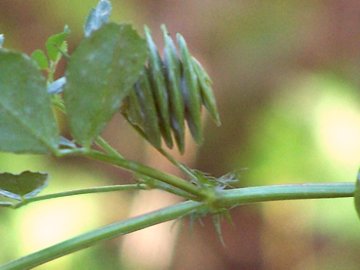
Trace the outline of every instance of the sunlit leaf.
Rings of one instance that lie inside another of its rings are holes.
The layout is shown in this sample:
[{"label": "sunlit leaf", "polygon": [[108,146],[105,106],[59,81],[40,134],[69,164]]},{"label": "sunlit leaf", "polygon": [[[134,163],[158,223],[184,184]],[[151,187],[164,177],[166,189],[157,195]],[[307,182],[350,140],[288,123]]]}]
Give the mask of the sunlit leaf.
[{"label": "sunlit leaf", "polygon": [[58,131],[53,112],[52,113],[50,98],[46,90],[46,82],[36,64],[28,56],[18,53],[9,51],[2,49],[0,52],[0,151],[20,153],[46,153],[57,148],[58,142]]},{"label": "sunlit leaf", "polygon": [[0,173],[0,195],[13,199],[17,200],[21,200],[24,198],[30,198],[35,196],[46,187],[48,175],[46,173],[42,173],[26,171],[17,175],[9,173]]},{"label": "sunlit leaf", "polygon": [[48,68],[48,60],[45,54],[42,50],[38,49],[31,54],[31,58],[37,63],[40,69],[44,69],[44,70]]},{"label": "sunlit leaf", "polygon": [[66,53],[67,51],[67,44],[66,39],[70,33],[69,27],[65,26],[63,32],[56,34],[53,35],[48,38],[45,45],[46,46],[47,54],[50,60],[56,63],[57,62],[59,61],[62,55],[62,53]]},{"label": "sunlit leaf", "polygon": [[117,112],[124,97],[127,96],[138,78],[147,58],[146,42],[128,25],[119,25],[111,23],[104,26],[89,37],[82,41],[71,57],[66,75],[67,79],[67,84],[64,90],[65,105],[68,113],[70,127],[72,134],[78,143],[86,147],[90,146],[94,138],[98,136],[115,112]]},{"label": "sunlit leaf", "polygon": [[110,13],[111,15],[112,6],[109,0],[100,0],[97,6],[91,10],[89,16],[88,16],[84,27],[84,31],[85,37],[90,37],[91,33],[97,30],[103,25],[109,21]]}]

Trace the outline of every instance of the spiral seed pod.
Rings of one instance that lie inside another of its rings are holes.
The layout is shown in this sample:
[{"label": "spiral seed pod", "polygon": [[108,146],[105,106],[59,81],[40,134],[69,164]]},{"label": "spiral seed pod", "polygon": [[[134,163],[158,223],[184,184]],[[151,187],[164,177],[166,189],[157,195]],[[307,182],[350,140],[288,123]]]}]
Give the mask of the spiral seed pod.
[{"label": "spiral seed pod", "polygon": [[164,45],[163,58],[161,58],[157,48],[151,36],[150,30],[145,26],[145,33],[149,54],[148,62],[133,90],[125,100],[122,106],[121,111],[130,124],[135,128],[152,144],[156,147],[160,149],[162,139],[170,149],[175,143],[182,154],[183,153],[185,144],[185,122],[186,122],[196,143],[200,144],[203,140],[201,121],[201,106],[204,105],[217,125],[220,125],[220,118],[218,113],[215,98],[211,86],[211,80],[201,65],[195,58],[190,55],[184,38],[179,34],[176,35],[179,51],[163,24],[161,28],[163,32]]}]

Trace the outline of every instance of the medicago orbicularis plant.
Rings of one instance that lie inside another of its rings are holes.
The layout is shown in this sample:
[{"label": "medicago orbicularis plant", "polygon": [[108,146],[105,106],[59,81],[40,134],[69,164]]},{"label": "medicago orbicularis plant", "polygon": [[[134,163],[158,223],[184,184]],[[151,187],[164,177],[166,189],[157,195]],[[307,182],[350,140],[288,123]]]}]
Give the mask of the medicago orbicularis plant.
[{"label": "medicago orbicularis plant", "polygon": [[[97,187],[43,195],[38,195],[47,184],[47,174],[27,171],[17,175],[4,172],[0,174],[0,206],[16,209],[29,203],[61,197],[89,193],[157,188],[177,195],[187,200],[178,204],[94,230],[2,265],[0,269],[28,269],[65,255],[90,246],[104,240],[191,214],[195,215],[212,214],[219,232],[219,215],[228,215],[228,209],[245,203],[292,199],[354,197],[356,208],[360,213],[360,184],[347,183],[286,185],[233,188],[237,179],[231,174],[216,178],[188,167],[174,159],[162,146],[163,142],[169,148],[177,147],[180,152],[184,152],[186,122],[195,141],[200,144],[203,139],[200,115],[203,105],[217,124],[221,124],[211,86],[211,80],[197,60],[189,53],[184,38],[178,33],[175,43],[163,25],[162,30],[165,44],[162,58],[152,38],[149,28],[145,27],[145,38],[141,37],[130,25],[108,22],[112,4],[107,0],[100,0],[98,5],[90,13],[84,28],[85,37],[69,56],[66,40],[71,31],[66,26],[63,32],[48,37],[44,50],[35,50],[30,56],[4,48],[4,37],[0,34],[0,152],[51,154],[59,158],[69,155],[98,160],[132,172],[138,181],[134,184]],[[184,179],[127,159],[99,135],[114,115],[120,112],[142,137],[149,142],[172,163],[183,171],[188,179]],[[66,116],[72,138],[66,138],[60,134],[54,111],[58,110]],[[55,71],[61,58],[67,62],[66,72],[62,77],[55,79]]]}]

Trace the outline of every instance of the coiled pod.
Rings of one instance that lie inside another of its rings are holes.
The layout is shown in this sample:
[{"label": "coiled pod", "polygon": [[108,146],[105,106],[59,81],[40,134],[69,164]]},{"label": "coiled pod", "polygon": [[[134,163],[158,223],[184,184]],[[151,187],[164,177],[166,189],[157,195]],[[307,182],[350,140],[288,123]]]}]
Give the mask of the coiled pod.
[{"label": "coiled pod", "polygon": [[174,42],[167,32],[165,26],[161,27],[165,44],[163,54],[163,58],[160,57],[158,50],[151,36],[150,30],[145,26],[145,33],[149,54],[149,59],[133,89],[124,102],[121,111],[130,124],[135,128],[152,144],[156,147],[160,149],[162,138],[169,148],[173,148],[174,145],[173,138],[180,152],[183,153],[185,142],[185,120],[196,143],[200,144],[203,140],[201,121],[201,108],[203,104],[217,125],[220,125],[220,120],[211,86],[211,80],[198,61],[190,55],[184,38],[179,34],[176,35],[179,52]]}]

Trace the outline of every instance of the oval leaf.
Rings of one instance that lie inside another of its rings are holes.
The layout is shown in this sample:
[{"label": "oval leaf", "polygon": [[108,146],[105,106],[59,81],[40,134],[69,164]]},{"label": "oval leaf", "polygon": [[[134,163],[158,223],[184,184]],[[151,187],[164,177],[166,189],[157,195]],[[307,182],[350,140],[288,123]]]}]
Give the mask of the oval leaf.
[{"label": "oval leaf", "polygon": [[0,151],[20,153],[46,153],[57,148],[58,142],[58,132],[54,116],[51,107],[50,97],[47,93],[47,89],[45,80],[35,63],[28,57],[22,54],[5,50],[0,50]]},{"label": "oval leaf", "polygon": [[94,33],[88,38],[84,39],[71,57],[66,75],[67,79],[67,84],[64,90],[64,96],[71,132],[77,142],[85,147],[89,147],[96,136],[98,136],[115,112],[117,112],[124,97],[128,95],[144,66],[147,55],[146,42],[128,25],[119,25],[111,23],[106,25]]},{"label": "oval leaf", "polygon": [[69,36],[70,32],[68,26],[65,26],[63,32],[56,34],[50,36],[47,40],[45,45],[49,59],[53,62],[56,63],[61,59],[62,53],[66,53],[67,51],[67,45],[66,38]]},{"label": "oval leaf", "polygon": [[36,195],[46,187],[47,183],[48,176],[46,173],[42,173],[26,171],[18,175],[13,174],[9,173],[0,173],[0,195],[13,199],[21,201],[24,198],[28,199]]},{"label": "oval leaf", "polygon": [[44,70],[48,68],[48,60],[45,54],[42,50],[38,49],[31,54],[31,58],[38,64],[39,68]]}]

